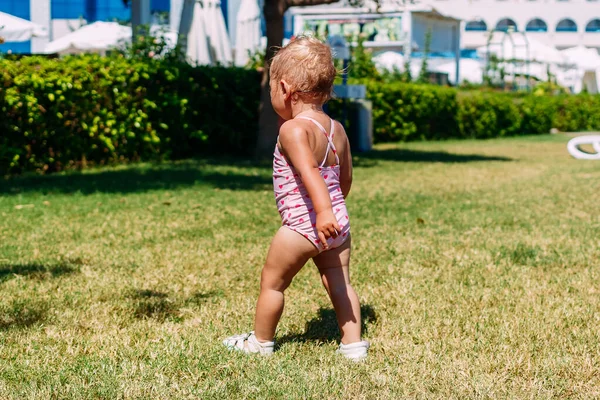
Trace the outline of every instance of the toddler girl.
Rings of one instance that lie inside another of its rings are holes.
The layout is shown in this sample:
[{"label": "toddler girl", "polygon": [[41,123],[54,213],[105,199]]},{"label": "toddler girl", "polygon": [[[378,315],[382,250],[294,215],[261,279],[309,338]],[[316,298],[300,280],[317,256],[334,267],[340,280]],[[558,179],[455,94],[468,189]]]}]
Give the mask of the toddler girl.
[{"label": "toddler girl", "polygon": [[341,124],[329,118],[323,111],[323,104],[330,99],[336,72],[329,47],[314,38],[301,37],[292,41],[277,53],[270,66],[270,93],[273,108],[283,120],[274,154],[273,169],[274,194],[283,225],[273,238],[261,276],[260,293],[256,309],[254,331],[247,334],[233,336],[224,340],[225,346],[249,353],[272,354],[275,332],[284,308],[284,292],[294,277],[309,259],[313,259],[320,272],[322,281],[333,304],[341,333],[341,342],[338,352],[351,359],[358,360],[366,357],[369,343],[361,340],[361,320],[359,300],[349,281],[349,264],[351,249],[350,224],[345,202],[352,183],[352,161],[348,139]]}]

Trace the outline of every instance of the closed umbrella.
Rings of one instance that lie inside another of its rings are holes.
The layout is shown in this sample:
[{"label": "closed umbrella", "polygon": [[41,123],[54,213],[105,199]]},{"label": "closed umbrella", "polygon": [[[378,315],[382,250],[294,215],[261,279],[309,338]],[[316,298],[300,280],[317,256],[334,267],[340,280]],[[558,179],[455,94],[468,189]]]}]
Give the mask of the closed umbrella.
[{"label": "closed umbrella", "polygon": [[186,51],[186,56],[189,62],[196,65],[213,65],[213,59],[209,47],[206,25],[207,16],[205,15],[207,11],[200,0],[186,0],[184,4],[180,26],[180,37],[184,42],[183,47]]},{"label": "closed umbrella", "polygon": [[24,19],[16,17],[12,15],[0,12],[0,37],[6,42],[22,42],[30,40],[33,37],[47,37],[47,32],[45,28],[41,26]]},{"label": "closed umbrella", "polygon": [[229,37],[226,30],[224,18],[221,8],[220,0],[203,0],[206,7],[205,17],[206,27],[206,32],[209,38],[209,41],[213,57],[215,62],[224,65],[231,65],[233,61],[231,45],[229,41]]},{"label": "closed umbrella", "polygon": [[260,9],[256,0],[242,0],[240,8],[238,12],[237,19],[235,51],[235,64],[238,66],[245,66],[249,60],[249,55],[259,49],[261,44],[261,16]]}]

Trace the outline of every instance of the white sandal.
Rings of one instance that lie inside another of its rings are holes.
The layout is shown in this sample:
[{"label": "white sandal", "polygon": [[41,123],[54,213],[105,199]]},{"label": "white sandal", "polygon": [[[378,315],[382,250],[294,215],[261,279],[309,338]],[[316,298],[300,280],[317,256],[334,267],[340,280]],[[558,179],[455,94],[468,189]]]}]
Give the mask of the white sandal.
[{"label": "white sandal", "polygon": [[248,353],[258,353],[267,356],[273,354],[275,343],[274,341],[266,342],[259,342],[256,338],[253,331],[245,334],[231,336],[222,341],[227,348]]},{"label": "white sandal", "polygon": [[370,346],[370,343],[366,341],[360,341],[362,342],[357,342],[344,345],[345,344],[340,344],[339,348],[337,351],[337,353],[341,354],[348,359],[355,361],[360,361],[366,358],[368,350]]}]

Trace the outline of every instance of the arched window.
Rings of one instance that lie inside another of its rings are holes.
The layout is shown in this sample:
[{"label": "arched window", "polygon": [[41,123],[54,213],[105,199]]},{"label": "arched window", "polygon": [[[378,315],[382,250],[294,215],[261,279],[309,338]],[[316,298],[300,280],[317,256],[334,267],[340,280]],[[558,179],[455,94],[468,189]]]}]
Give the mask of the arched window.
[{"label": "arched window", "polygon": [[496,26],[496,30],[505,32],[509,30],[510,27],[514,31],[518,31],[516,23],[511,19],[507,18],[499,21]]},{"label": "arched window", "polygon": [[573,20],[569,19],[563,19],[558,23],[556,28],[556,32],[577,32],[578,28],[577,29],[577,25]]},{"label": "arched window", "polygon": [[529,32],[547,32],[548,30],[547,24],[542,20],[537,18],[528,22],[526,26],[526,31]]},{"label": "arched window", "polygon": [[586,28],[586,32],[600,32],[600,19],[594,19],[587,24]]},{"label": "arched window", "polygon": [[468,21],[465,27],[465,31],[487,31],[487,25],[484,21],[480,20],[478,20]]}]

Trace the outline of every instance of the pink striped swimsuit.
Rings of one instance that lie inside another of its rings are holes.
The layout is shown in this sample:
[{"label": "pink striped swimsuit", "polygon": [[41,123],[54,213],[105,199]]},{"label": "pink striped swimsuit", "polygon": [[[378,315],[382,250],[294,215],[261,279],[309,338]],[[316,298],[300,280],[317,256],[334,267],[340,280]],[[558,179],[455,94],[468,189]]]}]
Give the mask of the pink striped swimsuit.
[{"label": "pink striped swimsuit", "polygon": [[[317,235],[316,225],[316,216],[311,199],[300,177],[280,152],[278,144],[276,145],[273,164],[273,173],[274,193],[283,226],[299,233],[312,242],[321,253],[324,249]],[[339,178],[340,174],[339,158],[333,142],[334,130],[335,123],[331,119],[331,133],[328,135],[324,127],[316,120],[306,117],[297,117],[313,122],[327,137],[328,145],[324,159],[319,168],[320,173],[328,188],[334,214],[341,229],[337,238],[330,238],[327,242],[330,249],[339,247],[347,240],[350,230],[349,218],[343,194],[341,190]],[[330,149],[335,153],[335,165],[325,166]]]}]

